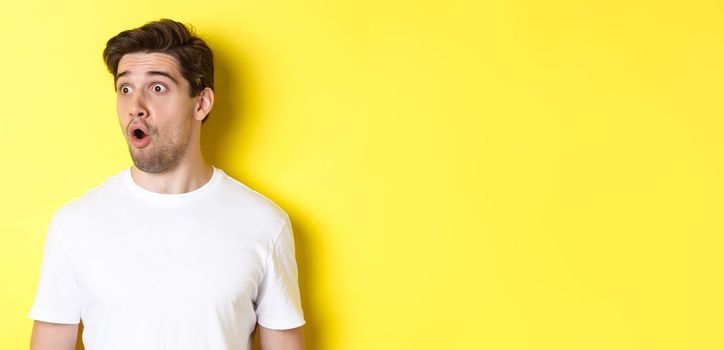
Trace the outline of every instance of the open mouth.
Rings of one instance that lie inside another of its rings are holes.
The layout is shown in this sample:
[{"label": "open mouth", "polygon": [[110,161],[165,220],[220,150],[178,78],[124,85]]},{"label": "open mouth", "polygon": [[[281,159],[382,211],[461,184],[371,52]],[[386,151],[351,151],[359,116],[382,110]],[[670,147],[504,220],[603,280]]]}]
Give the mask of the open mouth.
[{"label": "open mouth", "polygon": [[140,140],[144,139],[147,135],[146,134],[143,130],[139,129],[134,129],[133,132],[134,137]]},{"label": "open mouth", "polygon": [[137,125],[133,125],[135,126],[130,127],[129,131],[129,135],[128,135],[130,143],[136,147],[139,148],[145,147],[151,140],[150,134],[148,132],[143,126]]}]

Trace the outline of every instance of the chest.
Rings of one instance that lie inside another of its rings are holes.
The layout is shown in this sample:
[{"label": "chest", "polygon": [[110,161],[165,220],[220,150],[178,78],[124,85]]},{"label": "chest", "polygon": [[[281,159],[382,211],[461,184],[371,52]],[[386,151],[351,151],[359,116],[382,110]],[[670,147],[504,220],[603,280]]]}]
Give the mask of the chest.
[{"label": "chest", "polygon": [[224,303],[235,300],[255,301],[258,283],[262,276],[265,252],[263,243],[255,240],[250,228],[236,227],[231,228],[190,220],[180,222],[166,222],[160,221],[141,226],[118,222],[102,230],[97,227],[87,233],[78,264],[81,266],[79,280],[86,299],[96,303],[118,303],[138,301],[162,303]]}]

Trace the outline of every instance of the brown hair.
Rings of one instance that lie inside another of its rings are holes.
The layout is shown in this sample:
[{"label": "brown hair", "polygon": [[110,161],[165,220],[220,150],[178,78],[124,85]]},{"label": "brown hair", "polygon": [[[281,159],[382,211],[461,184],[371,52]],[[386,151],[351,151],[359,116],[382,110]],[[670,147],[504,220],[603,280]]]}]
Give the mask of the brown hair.
[{"label": "brown hair", "polygon": [[158,21],[150,22],[138,28],[123,31],[109,39],[103,52],[103,58],[109,71],[114,77],[114,87],[116,82],[118,65],[123,55],[137,52],[152,53],[156,52],[168,54],[176,59],[182,76],[190,83],[190,97],[196,96],[206,87],[213,89],[214,75],[213,54],[211,49],[201,38],[197,37],[193,27],[170,19],[162,19]]}]

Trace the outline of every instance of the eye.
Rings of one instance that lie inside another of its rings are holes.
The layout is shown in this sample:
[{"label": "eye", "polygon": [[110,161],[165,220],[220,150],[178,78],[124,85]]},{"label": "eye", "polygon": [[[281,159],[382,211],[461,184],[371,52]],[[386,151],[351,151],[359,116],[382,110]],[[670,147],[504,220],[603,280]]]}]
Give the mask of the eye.
[{"label": "eye", "polygon": [[167,91],[167,87],[162,84],[158,83],[160,84],[156,84],[152,85],[152,91],[159,93],[161,93]]},{"label": "eye", "polygon": [[132,90],[130,86],[126,85],[122,85],[119,89],[120,93],[123,94],[127,94],[131,92]]}]

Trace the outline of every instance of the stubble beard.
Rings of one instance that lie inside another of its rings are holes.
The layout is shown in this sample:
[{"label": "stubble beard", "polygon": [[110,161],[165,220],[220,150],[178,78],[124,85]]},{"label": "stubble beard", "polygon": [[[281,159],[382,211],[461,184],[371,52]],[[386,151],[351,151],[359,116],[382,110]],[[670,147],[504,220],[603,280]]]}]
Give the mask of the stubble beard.
[{"label": "stubble beard", "polygon": [[151,143],[143,148],[137,149],[129,143],[129,151],[135,166],[140,170],[149,173],[159,173],[174,169],[178,167],[185,156],[190,140],[190,128],[191,124],[190,120],[177,130],[167,138],[161,138],[159,137],[157,128],[148,126],[148,130],[152,137]]}]

